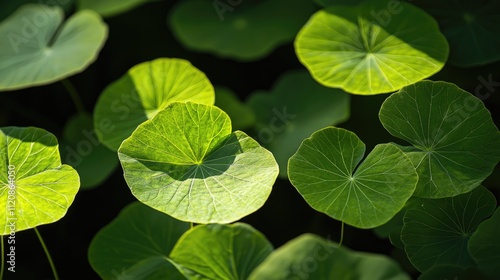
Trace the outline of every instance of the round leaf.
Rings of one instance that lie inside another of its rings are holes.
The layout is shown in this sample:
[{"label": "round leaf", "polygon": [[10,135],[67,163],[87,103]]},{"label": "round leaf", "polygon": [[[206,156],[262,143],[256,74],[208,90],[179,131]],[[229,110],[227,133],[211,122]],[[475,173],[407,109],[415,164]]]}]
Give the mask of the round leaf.
[{"label": "round leaf", "polygon": [[73,168],[67,165],[61,165],[57,140],[55,136],[42,129],[31,127],[26,128],[14,127],[2,127],[0,131],[0,186],[0,207],[6,211],[0,211],[0,219],[1,235],[5,235],[13,231],[19,231],[54,222],[64,217],[68,209],[72,203],[79,188],[80,183],[78,174]]},{"label": "round leaf", "polygon": [[419,181],[415,192],[416,196],[432,198],[450,197],[470,191],[480,185],[483,180],[489,176],[500,159],[500,133],[493,122],[489,112],[478,98],[450,83],[442,82],[422,81],[404,88],[387,98],[381,106],[379,116],[383,125],[391,134],[408,142],[414,146],[403,148],[414,164],[419,175]]},{"label": "round leaf", "polygon": [[207,279],[233,280],[234,279],[247,279],[252,270],[256,267],[272,252],[273,248],[272,244],[259,232],[249,225],[240,223],[229,225],[214,224],[197,226],[185,233],[180,239],[172,251],[170,256],[175,262],[192,271],[198,274],[200,278]]},{"label": "round leaf", "polygon": [[419,203],[412,204],[408,209],[404,218],[404,225],[402,229],[401,238],[405,246],[405,250],[409,259],[418,270],[425,271],[438,264],[449,264],[461,266],[474,265],[474,261],[469,254],[467,248],[469,238],[483,219],[491,215],[495,209],[496,205],[495,197],[483,187],[479,187],[471,192],[450,198],[432,199],[420,198]]},{"label": "round leaf", "polygon": [[482,271],[494,278],[498,276],[500,271],[500,244],[497,239],[500,235],[500,208],[497,208],[492,217],[482,222],[470,238],[468,248],[470,254]]},{"label": "round leaf", "polygon": [[336,244],[325,240],[317,236],[310,234],[304,234],[287,243],[270,254],[253,272],[248,280],[258,280],[263,279],[270,280],[293,279],[344,279],[359,280],[363,279],[378,280],[376,279],[384,280],[388,279],[395,280],[406,280],[411,279],[401,269],[395,261],[386,256],[352,251],[348,248],[340,247]]},{"label": "round leaf", "polygon": [[290,158],[288,166],[288,173],[291,182],[311,207],[332,217],[353,226],[361,228],[371,228],[379,226],[387,222],[401,210],[414,191],[418,177],[411,162],[400,149],[391,144],[385,144],[377,145],[361,164],[360,162],[365,152],[365,146],[354,133],[340,128],[329,127],[316,132],[302,143],[297,152]]},{"label": "round leaf", "polygon": [[94,10],[100,14],[104,17],[108,17],[120,14],[128,11],[147,2],[153,0],[109,0],[105,1],[95,0],[77,0],[77,10],[90,9]]},{"label": "round leaf", "polygon": [[397,6],[388,10],[388,3],[384,0],[364,1],[356,6],[331,6],[316,12],[298,34],[295,42],[295,46],[298,58],[308,69],[316,80],[327,87],[339,87],[351,93],[368,95],[391,92],[430,76],[442,68],[448,56],[448,45],[446,39],[439,31],[436,21],[429,15],[408,3],[397,1]]},{"label": "round leaf", "polygon": [[255,92],[248,98],[248,103],[256,113],[257,119],[256,127],[258,140],[273,153],[280,167],[280,176],[286,178],[287,174],[286,168],[288,160],[297,150],[303,140],[319,129],[329,125],[336,125],[347,120],[350,114],[350,96],[341,90],[323,87],[314,81],[306,70],[286,72],[275,84],[271,92]]},{"label": "round leaf", "polygon": [[0,43],[0,90],[13,90],[52,83],[85,70],[96,58],[107,37],[107,26],[98,14],[88,10],[77,12],[63,23],[63,9],[57,6],[53,7],[42,5],[28,4],[23,6],[0,24],[0,37],[4,38]]},{"label": "round leaf", "polygon": [[265,56],[278,46],[293,40],[300,27],[306,22],[308,16],[316,9],[311,1],[293,0],[245,1],[241,0],[230,1],[216,0],[212,1],[198,0],[187,0],[177,3],[169,17],[169,23],[178,40],[188,48],[197,51],[209,52],[218,56],[244,61],[254,60]]},{"label": "round leaf", "polygon": [[100,141],[110,149],[116,151],[124,139],[130,136],[137,126],[146,120],[151,118],[158,112],[173,102],[183,102],[190,101],[213,106],[215,97],[213,87],[205,74],[196,68],[188,61],[181,59],[160,58],[152,61],[141,63],[131,68],[126,74],[106,88],[98,99],[94,113],[94,125]]},{"label": "round leaf", "polygon": [[189,229],[190,225],[172,218],[140,203],[136,202],[124,208],[112,222],[100,230],[94,237],[89,247],[88,255],[90,264],[102,279],[186,279],[178,269],[176,264],[167,257],[179,238]]},{"label": "round leaf", "polygon": [[125,179],[132,192],[141,202],[181,220],[199,223],[227,223],[235,221],[259,209],[267,200],[278,173],[278,167],[271,153],[263,148],[254,140],[241,131],[231,132],[230,117],[217,107],[192,103],[176,103],[170,105],[150,120],[140,125],[132,135],[122,143],[118,152],[124,172]]}]

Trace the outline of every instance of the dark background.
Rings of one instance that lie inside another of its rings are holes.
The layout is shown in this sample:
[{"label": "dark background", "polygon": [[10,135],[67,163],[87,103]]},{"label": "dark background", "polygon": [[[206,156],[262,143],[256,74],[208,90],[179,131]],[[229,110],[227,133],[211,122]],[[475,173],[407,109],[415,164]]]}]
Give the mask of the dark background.
[{"label": "dark background", "polygon": [[[269,90],[277,78],[287,70],[304,68],[297,60],[291,42],[278,48],[267,57],[257,61],[244,63],[220,58],[187,50],[174,37],[166,23],[167,15],[175,1],[151,2],[124,14],[105,19],[109,26],[109,37],[97,61],[82,73],[69,78],[78,91],[88,112],[92,112],[97,99],[104,87],[121,76],[131,67],[139,63],[161,57],[185,58],[205,73],[214,85],[223,85],[233,90],[244,100],[255,90]],[[110,222],[124,206],[135,200],[123,178],[121,167],[119,165],[113,175],[100,186],[92,190],[83,190],[78,193],[66,216],[56,223],[40,226],[39,229],[51,253],[61,279],[99,279],[90,266],[87,259],[87,250],[91,240],[98,230]],[[305,232],[310,232],[338,241],[340,236],[340,223],[310,208],[287,180],[278,180],[268,201],[260,210],[242,220],[250,224],[263,233],[277,247]],[[61,82],[50,85],[11,92],[0,92],[0,126],[35,126],[43,128],[60,137],[66,120],[77,112]],[[389,135],[379,122],[377,113],[387,94],[372,96],[352,96],[351,120],[338,126],[354,131],[367,145],[368,152],[377,144],[396,140]],[[33,230],[27,230],[16,233],[16,273],[4,272],[6,279],[52,279],[52,273],[42,248]],[[403,257],[404,253],[395,249],[388,240],[379,239],[369,230],[361,230],[346,226],[344,244],[355,250],[374,252],[395,256],[410,273],[417,275]],[[481,67],[462,69],[447,66],[439,73],[429,79],[453,82],[469,92],[474,92],[475,87],[480,85],[479,77],[487,78],[491,74],[494,81],[500,81],[500,62]],[[484,101],[498,126],[500,115],[500,86]],[[498,166],[493,175],[484,182],[499,198],[500,171]]]}]

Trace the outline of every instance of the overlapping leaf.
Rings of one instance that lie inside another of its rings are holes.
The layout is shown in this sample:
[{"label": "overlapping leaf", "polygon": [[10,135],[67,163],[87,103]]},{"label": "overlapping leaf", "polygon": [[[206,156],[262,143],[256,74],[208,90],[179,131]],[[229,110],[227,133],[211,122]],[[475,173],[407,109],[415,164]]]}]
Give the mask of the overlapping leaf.
[{"label": "overlapping leaf", "polygon": [[500,208],[497,208],[493,216],[481,223],[470,238],[468,248],[470,254],[482,271],[492,277],[497,277],[500,271],[500,245],[498,238],[500,235]]}]

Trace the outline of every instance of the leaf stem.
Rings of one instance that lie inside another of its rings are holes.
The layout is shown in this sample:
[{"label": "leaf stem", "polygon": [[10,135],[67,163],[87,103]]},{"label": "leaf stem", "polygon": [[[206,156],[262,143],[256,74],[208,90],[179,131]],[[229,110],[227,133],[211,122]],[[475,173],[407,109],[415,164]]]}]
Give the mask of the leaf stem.
[{"label": "leaf stem", "polygon": [[5,263],[4,256],[4,243],[3,236],[1,236],[1,240],[0,244],[1,243],[0,247],[1,247],[0,251],[1,255],[1,263],[0,276],[0,280],[3,279],[4,267],[4,261]]},{"label": "leaf stem", "polygon": [[341,234],[339,243],[338,247],[342,247],[341,246],[343,242],[344,236],[344,222],[342,222],[341,227]]},{"label": "leaf stem", "polygon": [[77,110],[80,114],[84,114],[85,112],[85,110],[82,102],[79,96],[77,91],[73,85],[69,80],[70,79],[65,79],[61,80],[61,82],[62,84],[68,92]]},{"label": "leaf stem", "polygon": [[50,264],[54,277],[55,280],[59,280],[59,278],[57,274],[57,272],[52,259],[48,250],[45,244],[41,235],[36,227],[35,226],[34,230],[37,235],[44,250],[46,254],[48,260]]}]

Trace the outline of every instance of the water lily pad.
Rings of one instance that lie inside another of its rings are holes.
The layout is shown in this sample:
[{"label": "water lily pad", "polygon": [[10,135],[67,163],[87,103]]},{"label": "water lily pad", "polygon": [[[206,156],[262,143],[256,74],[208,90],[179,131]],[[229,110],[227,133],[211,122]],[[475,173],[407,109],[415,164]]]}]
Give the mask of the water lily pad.
[{"label": "water lily pad", "polygon": [[2,127],[0,131],[0,158],[0,207],[6,211],[0,211],[0,219],[1,235],[9,234],[13,231],[19,231],[33,228],[40,225],[52,223],[64,217],[75,197],[80,185],[78,173],[70,166],[61,164],[56,136],[42,129],[31,127],[26,128],[16,127]]},{"label": "water lily pad", "polygon": [[241,102],[234,92],[229,89],[224,87],[219,86],[215,88],[216,97],[215,101],[215,105],[226,112],[230,116],[232,124],[233,130],[240,130],[247,129],[251,127],[255,124],[256,118],[255,114],[252,108],[246,104]]},{"label": "water lily pad", "polygon": [[96,12],[87,10],[78,12],[71,16],[63,23],[64,14],[62,8],[33,4],[28,4],[22,6],[0,24],[0,37],[4,38],[0,43],[0,90],[13,90],[52,83],[85,70],[96,58],[107,37],[107,26]]},{"label": "water lily pad", "polygon": [[118,151],[120,161],[124,170],[125,179],[133,194],[142,202],[177,219],[198,223],[227,223],[235,221],[259,209],[267,200],[278,173],[278,167],[271,153],[262,147],[254,140],[241,131],[231,132],[230,118],[220,108],[201,104],[176,102],[168,106],[154,117],[140,125],[129,138],[124,141]]},{"label": "water lily pad", "polygon": [[182,280],[187,279],[179,270],[177,265],[168,257],[172,249],[183,233],[189,229],[190,224],[176,220],[141,203],[135,202],[124,208],[112,222],[100,230],[94,237],[89,247],[88,255],[90,264],[102,279],[163,279]]},{"label": "water lily pad", "polygon": [[179,41],[191,50],[206,52],[222,57],[245,61],[254,60],[265,56],[278,46],[291,41],[310,15],[315,9],[315,5],[309,1],[298,0],[236,1],[223,1],[187,0],[178,3],[169,16],[169,24]]},{"label": "water lily pad", "polygon": [[494,278],[498,276],[500,271],[500,244],[497,239],[500,235],[500,208],[497,208],[493,216],[479,224],[477,229],[470,238],[468,248],[470,254],[477,264],[478,267],[485,273]]},{"label": "water lily pad", "polygon": [[419,181],[415,192],[415,196],[434,198],[449,197],[470,191],[480,185],[483,180],[489,176],[500,159],[500,133],[492,120],[490,112],[486,109],[480,99],[450,83],[442,82],[422,81],[404,88],[387,98],[381,106],[379,117],[384,127],[393,135],[413,145],[412,147],[402,147],[414,164],[419,175]]},{"label": "water lily pad", "polygon": [[132,134],[139,124],[149,119],[172,102],[185,102],[189,101],[213,106],[215,97],[213,87],[204,73],[197,69],[188,61],[181,59],[160,58],[155,60],[141,63],[133,67],[122,77],[108,86],[98,99],[94,112],[94,125],[100,141],[110,149],[116,151],[124,140]]},{"label": "water lily pad", "polygon": [[361,164],[365,151],[365,145],[354,133],[340,128],[328,127],[314,133],[311,137],[304,140],[296,153],[289,159],[288,170],[290,181],[304,198],[311,207],[332,217],[353,226],[361,228],[371,228],[379,226],[387,222],[400,211],[413,193],[418,177],[410,160],[400,149],[391,144],[383,144],[377,145]]},{"label": "water lily pad", "polygon": [[77,10],[91,9],[99,13],[104,17],[108,17],[120,14],[126,12],[135,8],[145,3],[152,1],[153,0],[109,0],[105,1],[95,0],[79,0],[75,3],[77,3]]},{"label": "water lily pad", "polygon": [[[448,45],[444,36],[440,33],[436,21],[429,15],[408,3],[398,1],[399,5],[397,14],[387,12],[388,3],[384,0],[373,0],[363,2],[356,6],[333,5],[316,12],[298,34],[295,43],[296,52],[299,59],[308,69],[316,80],[325,86],[341,88],[350,93],[367,95],[391,92],[430,76],[437,72],[443,67],[448,55]],[[385,11],[386,15],[379,14]]]}]

